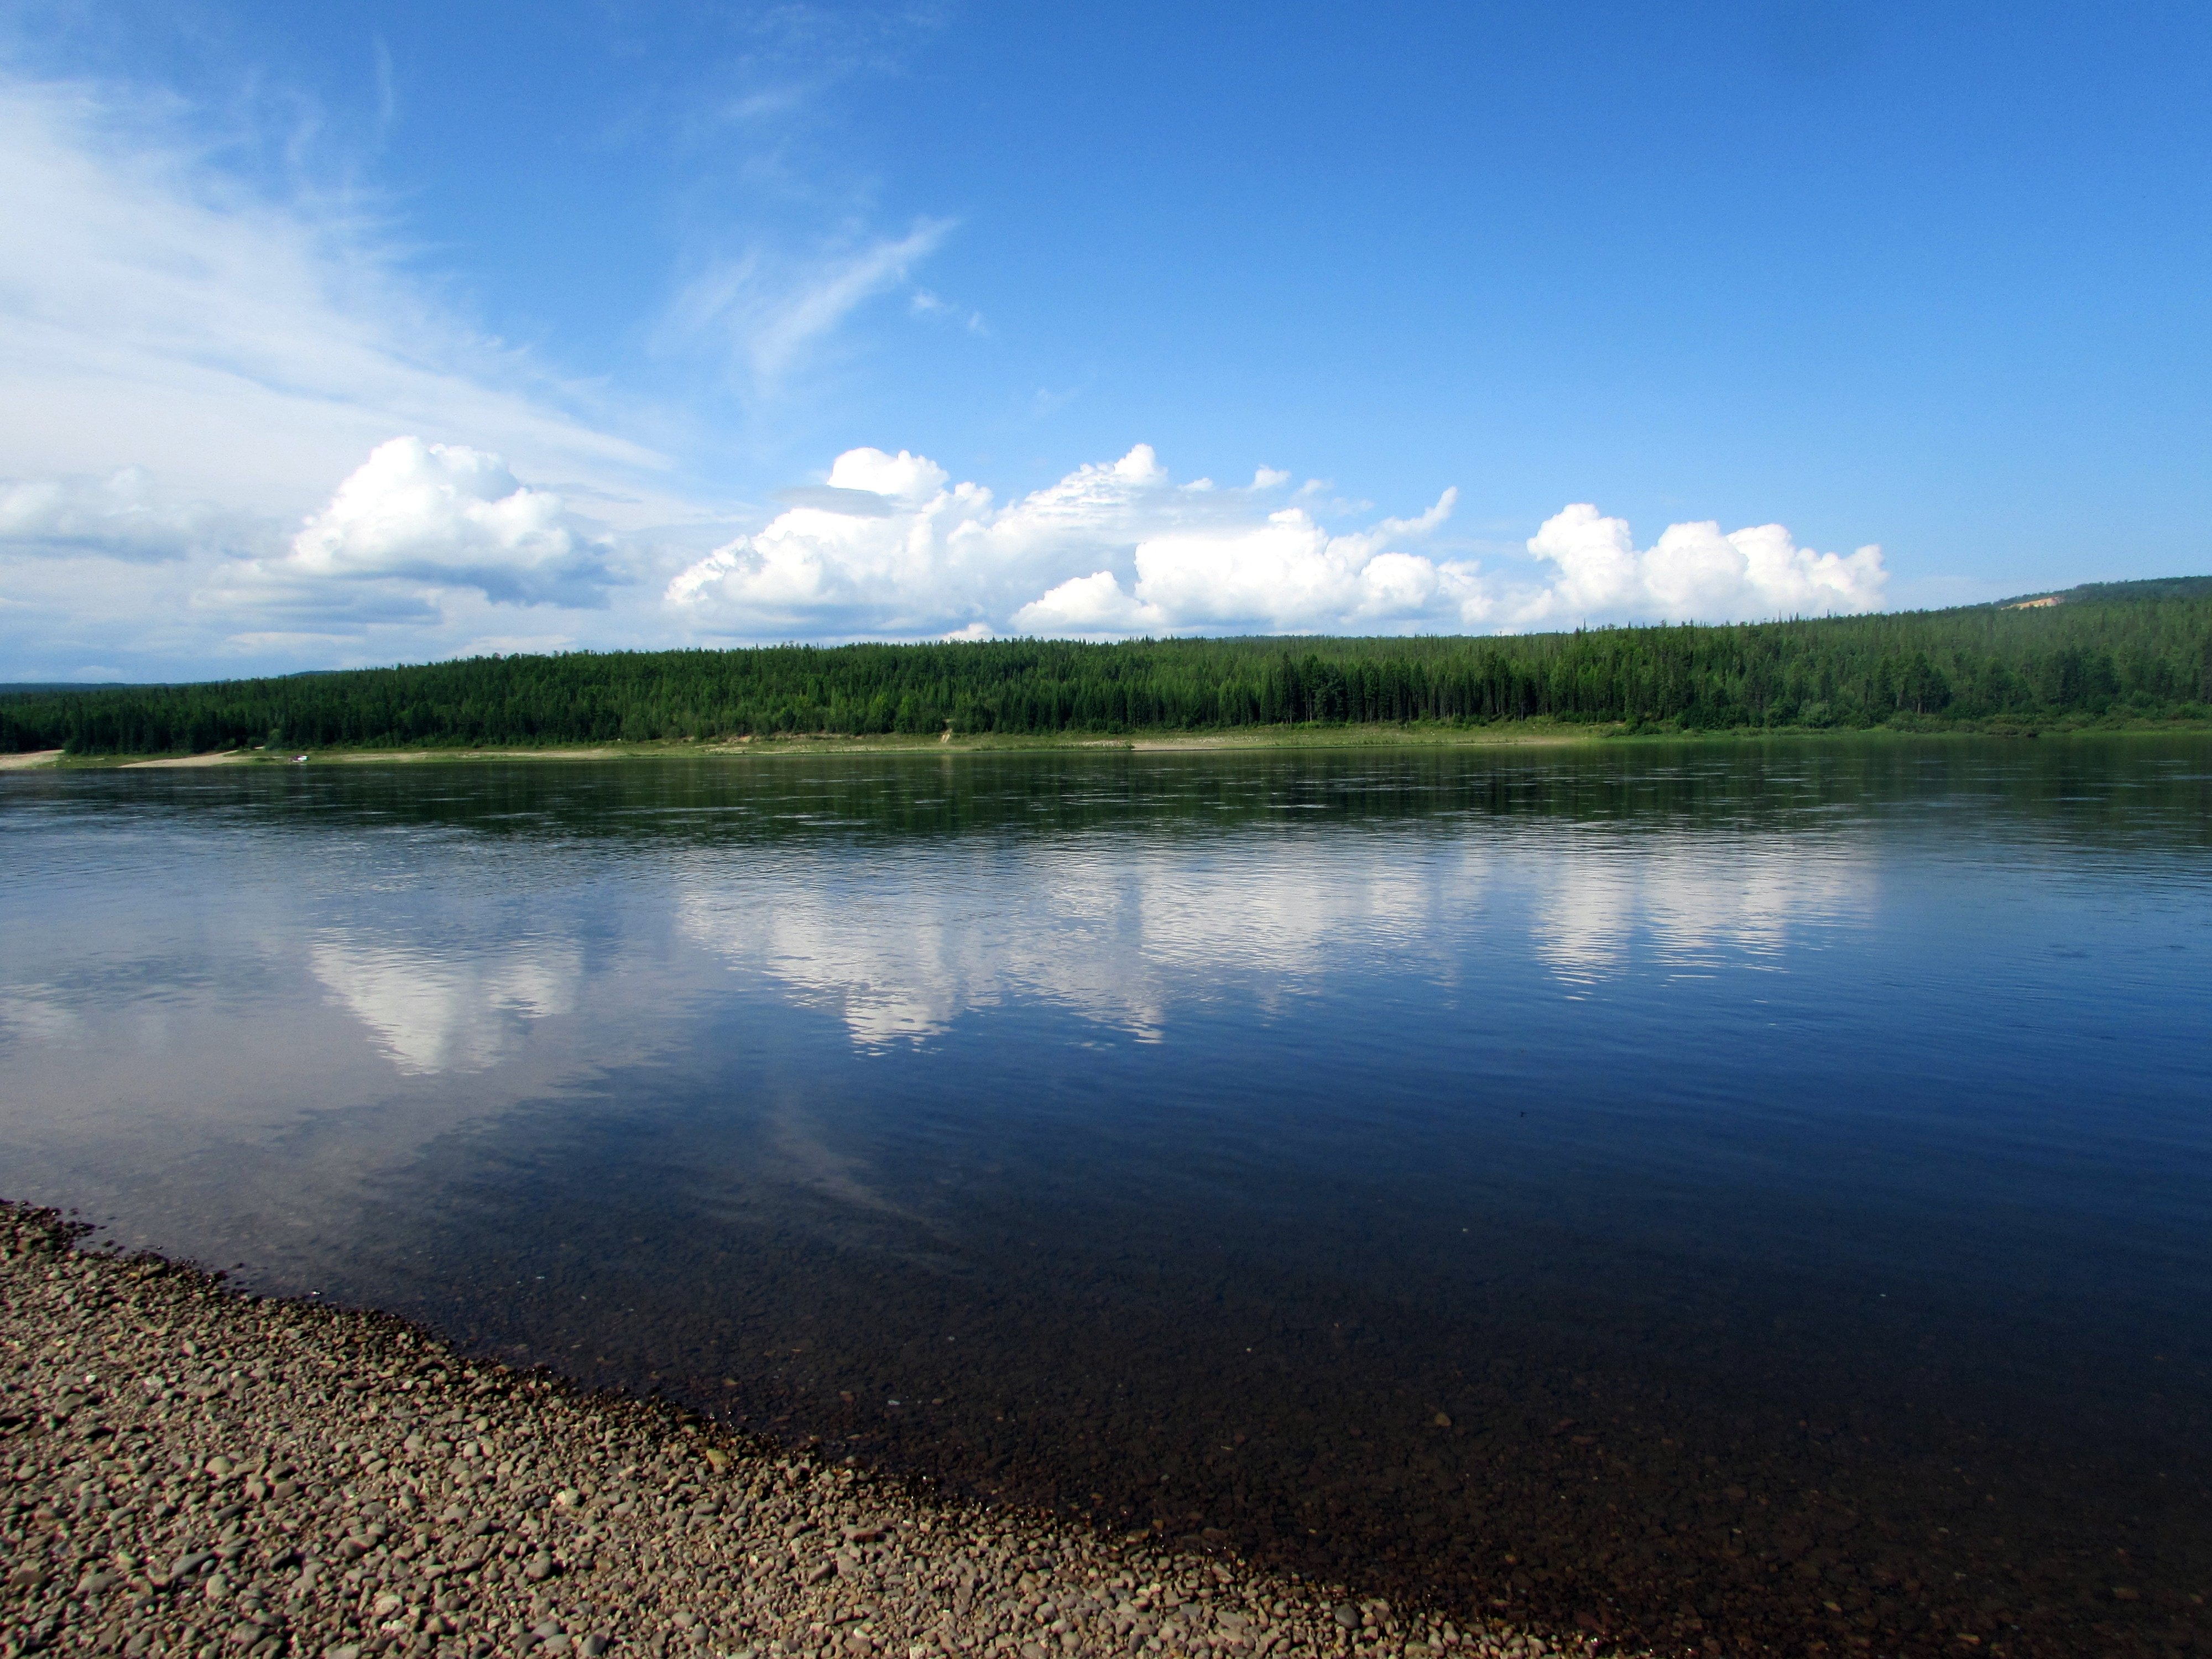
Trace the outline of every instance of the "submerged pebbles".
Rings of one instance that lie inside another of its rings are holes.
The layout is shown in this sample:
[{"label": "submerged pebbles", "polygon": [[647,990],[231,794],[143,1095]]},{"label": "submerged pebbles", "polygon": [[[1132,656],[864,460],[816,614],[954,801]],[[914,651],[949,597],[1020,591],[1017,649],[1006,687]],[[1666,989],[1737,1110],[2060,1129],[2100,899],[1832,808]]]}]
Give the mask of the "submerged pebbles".
[{"label": "submerged pebbles", "polygon": [[935,1502],[887,1480],[737,1437],[656,1402],[583,1395],[554,1379],[464,1358],[398,1320],[227,1291],[213,1276],[161,1261],[76,1251],[71,1226],[52,1212],[0,1205],[0,1657],[46,1651],[137,1656],[621,1655],[1018,1659],[1085,1654],[1271,1656],[1533,1656],[1586,1650],[1502,1629],[1464,1629],[1231,1564],[1109,1540],[1035,1516]]}]

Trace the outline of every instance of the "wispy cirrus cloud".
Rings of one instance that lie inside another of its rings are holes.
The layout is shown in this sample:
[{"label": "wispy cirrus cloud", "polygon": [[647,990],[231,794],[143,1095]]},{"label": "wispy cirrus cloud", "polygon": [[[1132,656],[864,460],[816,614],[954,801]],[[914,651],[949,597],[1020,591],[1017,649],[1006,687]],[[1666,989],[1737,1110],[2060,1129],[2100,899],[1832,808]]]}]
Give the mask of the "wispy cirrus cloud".
[{"label": "wispy cirrus cloud", "polygon": [[[620,430],[597,400],[461,319],[407,273],[377,222],[334,198],[252,189],[216,162],[221,146],[160,98],[91,83],[0,80],[0,597],[23,617],[0,672],[66,675],[81,661],[177,664],[228,655],[417,655],[483,631],[482,607],[495,604],[605,605],[607,540],[702,514],[667,487],[665,459]],[[390,511],[339,523],[392,465],[386,441],[411,433],[418,466],[495,455],[504,483],[480,501],[453,477],[465,511],[422,519],[410,541]]]},{"label": "wispy cirrus cloud", "polygon": [[244,187],[210,162],[206,142],[155,118],[124,93],[86,84],[0,83],[0,452],[18,479],[52,480],[141,468],[154,497],[176,490],[238,510],[294,511],[394,431],[466,435],[555,476],[620,474],[633,483],[660,471],[661,458],[592,419],[580,394],[530,358],[469,327],[408,280],[374,223],[344,205],[308,198],[276,201]]},{"label": "wispy cirrus cloud", "polygon": [[989,331],[981,313],[953,303],[927,289],[916,289],[908,305],[914,316],[958,325],[974,335],[987,335]]},{"label": "wispy cirrus cloud", "polygon": [[940,246],[955,227],[950,220],[922,220],[901,236],[871,238],[858,244],[797,255],[757,248],[714,264],[684,286],[670,309],[669,331],[678,338],[714,337],[723,341],[743,384],[756,392],[772,393],[860,306],[904,282],[911,271]]}]

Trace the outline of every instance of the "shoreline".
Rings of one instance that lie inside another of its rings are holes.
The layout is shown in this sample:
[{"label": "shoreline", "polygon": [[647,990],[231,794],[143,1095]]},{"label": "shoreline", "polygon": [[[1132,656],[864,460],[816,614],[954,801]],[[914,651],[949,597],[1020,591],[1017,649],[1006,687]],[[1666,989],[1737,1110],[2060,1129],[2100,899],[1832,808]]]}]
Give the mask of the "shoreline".
[{"label": "shoreline", "polygon": [[1586,726],[1533,720],[1484,726],[1407,726],[1267,727],[1193,732],[1065,733],[1043,736],[768,735],[720,741],[650,740],[534,745],[504,744],[224,750],[185,755],[112,754],[72,756],[59,749],[0,756],[0,770],[192,769],[237,766],[447,763],[522,761],[737,760],[836,756],[957,756],[1087,753],[1253,753],[1291,750],[1515,749],[1698,744],[1736,747],[1752,744],[2110,738],[2212,735],[2212,721],[2144,720],[2069,724],[1844,728],[1728,728],[1706,731],[1630,730],[1623,724]]},{"label": "shoreline", "polygon": [[1173,1553],[1144,1535],[1116,1540],[1047,1515],[953,1500],[888,1476],[748,1437],[667,1403],[604,1393],[458,1352],[435,1336],[390,1316],[235,1291],[205,1270],[154,1256],[76,1248],[88,1229],[49,1211],[0,1201],[0,1451],[13,1491],[0,1504],[6,1548],[0,1652],[276,1656],[713,1655],[732,1659],[1048,1659],[1048,1656],[1219,1654],[1239,1659],[1525,1659],[1595,1653],[1598,1644],[1493,1625],[1475,1628],[1217,1557]]}]

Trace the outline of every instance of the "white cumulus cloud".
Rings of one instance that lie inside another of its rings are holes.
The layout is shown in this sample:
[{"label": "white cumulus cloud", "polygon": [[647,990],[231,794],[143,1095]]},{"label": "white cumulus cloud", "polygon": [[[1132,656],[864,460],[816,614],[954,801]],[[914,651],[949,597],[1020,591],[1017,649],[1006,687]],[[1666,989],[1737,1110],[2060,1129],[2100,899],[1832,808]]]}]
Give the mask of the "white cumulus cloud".
[{"label": "white cumulus cloud", "polygon": [[[1458,593],[1473,580],[1469,567],[1391,550],[1393,541],[1424,538],[1443,525],[1457,495],[1448,489],[1430,512],[1415,520],[1386,520],[1371,531],[1331,536],[1301,507],[1283,507],[1250,526],[1206,524],[1165,532],[1140,540],[1133,550],[1134,586],[1125,594],[1109,570],[1063,582],[1016,614],[1017,627],[1035,633],[1182,632],[1198,630],[1305,631],[1387,629],[1425,617],[1440,597]],[[1283,477],[1262,469],[1256,489],[1277,489]]]},{"label": "white cumulus cloud", "polygon": [[1716,524],[1678,524],[1639,551],[1626,522],[1573,505],[1545,523],[1521,557],[1485,562],[1442,544],[1457,491],[1447,489],[1425,513],[1349,529],[1331,528],[1308,504],[1312,489],[1285,499],[1290,475],[1262,466],[1243,489],[1221,489],[1205,477],[1178,485],[1149,446],[1138,445],[1115,462],[1085,465],[1052,485],[1001,506],[982,484],[958,482],[925,456],[862,448],[839,456],[823,484],[784,492],[787,507],[759,532],[733,540],[684,570],[667,587],[668,604],[703,629],[738,637],[982,637],[1006,632],[1087,637],[1233,632],[1431,632],[1529,629],[1611,622],[1730,619],[1874,610],[1887,574],[1877,546],[1842,556],[1800,548],[1780,525],[1722,533]]},{"label": "white cumulus cloud", "polygon": [[477,589],[493,601],[584,603],[611,581],[608,544],[594,537],[557,494],[522,485],[498,455],[404,435],[380,445],[295,536],[282,571],[295,576],[398,580]]},{"label": "white cumulus cloud", "polygon": [[1865,545],[1847,556],[1798,548],[1785,526],[1773,523],[1723,534],[1716,521],[1671,525],[1650,548],[1638,551],[1626,520],[1601,515],[1595,505],[1577,503],[1549,519],[1527,544],[1530,553],[1556,568],[1557,576],[1539,592],[1518,596],[1510,615],[1515,625],[1528,627],[1616,618],[1713,621],[1873,611],[1880,606],[1887,574],[1879,546]]},{"label": "white cumulus cloud", "polygon": [[781,634],[931,635],[999,625],[1078,558],[1130,538],[1133,528],[1176,510],[1176,491],[1150,448],[1140,444],[1115,463],[1089,465],[1003,508],[980,483],[951,482],[945,471],[923,456],[862,447],[838,456],[823,487],[793,492],[794,502],[758,533],[730,542],[678,574],[667,589],[669,602],[700,622],[720,622],[735,633],[763,637]]}]

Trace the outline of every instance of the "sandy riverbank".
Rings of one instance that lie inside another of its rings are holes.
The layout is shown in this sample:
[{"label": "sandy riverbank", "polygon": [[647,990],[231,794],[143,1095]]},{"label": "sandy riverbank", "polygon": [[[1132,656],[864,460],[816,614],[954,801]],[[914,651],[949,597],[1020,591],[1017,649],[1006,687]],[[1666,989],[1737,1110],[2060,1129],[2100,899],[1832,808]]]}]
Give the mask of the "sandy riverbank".
[{"label": "sandy riverbank", "polygon": [[698,741],[661,739],[554,746],[497,745],[456,747],[235,750],[188,756],[66,755],[58,750],[0,757],[0,770],[49,765],[71,769],[343,764],[452,763],[528,761],[732,760],[834,756],[959,756],[1098,752],[1219,753],[1299,750],[1486,750],[1694,744],[1721,748],[1777,744],[1850,744],[1996,738],[2104,738],[2212,735],[2212,722],[2118,718],[2025,727],[2002,722],[1908,729],[1739,728],[1698,732],[1652,728],[1633,733],[1619,726],[1570,724],[1540,720],[1468,726],[1437,725],[1272,727],[1190,732],[1151,731],[1121,734],[850,736],[793,733]]},{"label": "sandy riverbank", "polygon": [[[69,769],[165,769],[240,765],[454,763],[525,761],[701,760],[735,761],[821,756],[945,756],[1105,752],[1218,752],[1296,750],[1517,749],[1589,744],[1604,738],[1607,729],[1532,722],[1516,726],[1458,728],[1450,726],[1270,728],[1199,733],[1061,734],[1038,737],[787,734],[710,741],[656,740],[558,746],[491,745],[462,747],[242,750],[154,757],[88,755],[59,759]],[[37,761],[51,764],[61,751],[48,751]]]},{"label": "sandy riverbank", "polygon": [[552,1380],[460,1357],[423,1334],[382,1316],[237,1295],[205,1273],[155,1260],[79,1252],[53,1213],[0,1205],[1,1534],[0,1652],[270,1656],[651,1654],[980,1659],[1088,1655],[1358,1656],[1370,1659],[1584,1652],[1501,1629],[1465,1631],[1220,1560],[1171,1554],[1023,1514],[936,1501],[891,1481],[744,1439],[658,1403],[580,1395]]}]

